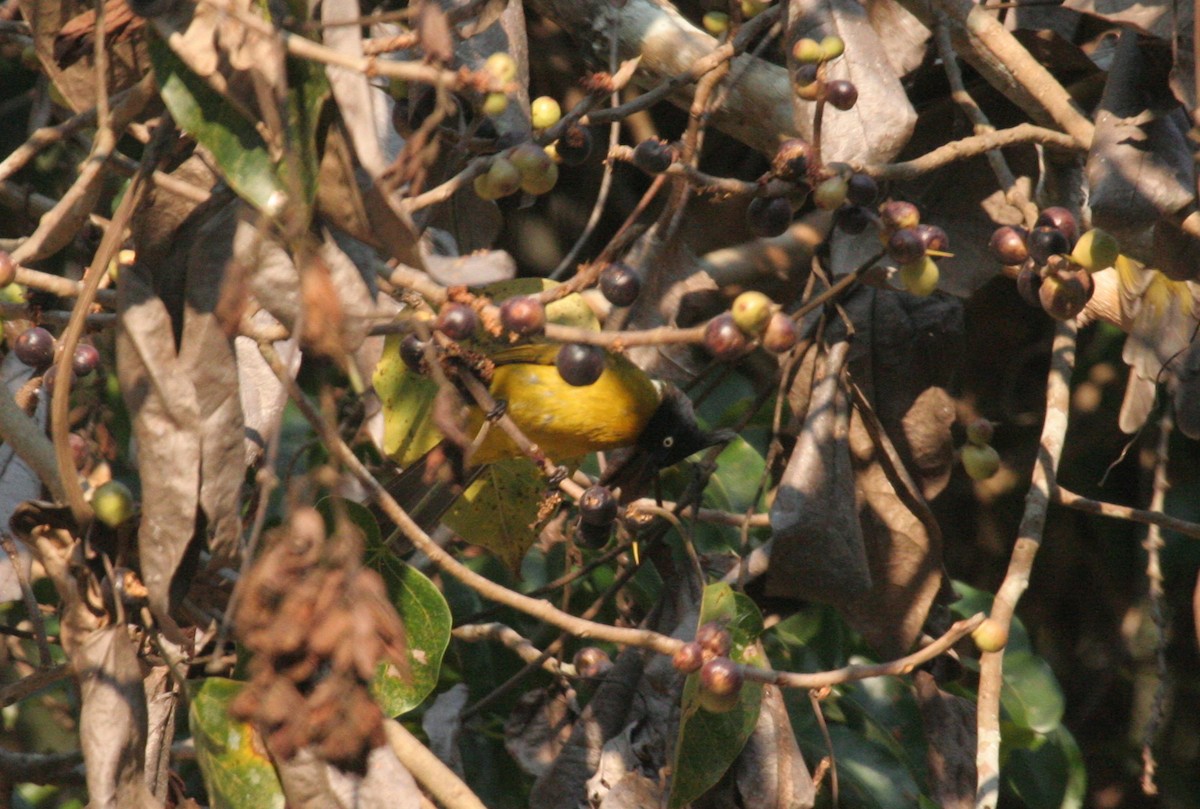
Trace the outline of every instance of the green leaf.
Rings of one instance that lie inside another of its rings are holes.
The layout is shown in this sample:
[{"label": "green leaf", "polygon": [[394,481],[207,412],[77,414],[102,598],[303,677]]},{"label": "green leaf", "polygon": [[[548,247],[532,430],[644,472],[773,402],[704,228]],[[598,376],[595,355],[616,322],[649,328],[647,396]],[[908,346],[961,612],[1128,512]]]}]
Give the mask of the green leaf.
[{"label": "green leaf", "polygon": [[[699,674],[691,674],[684,684],[680,735],[675,754],[673,778],[669,806],[675,809],[693,801],[717,783],[738,756],[757,723],[761,703],[762,685],[749,681],[743,686],[737,706],[725,713],[710,713],[699,706]],[[718,583],[705,588],[699,618],[699,624],[715,621],[726,622],[733,641],[730,657],[739,663],[762,666],[766,662],[757,641],[763,630],[761,614],[754,603],[743,594],[734,592],[728,584]]]},{"label": "green leaf", "polygon": [[[389,663],[380,663],[371,686],[372,694],[385,714],[396,717],[419,706],[437,685],[444,655],[449,643],[452,624],[450,608],[441,592],[424,574],[407,564],[384,545],[377,522],[369,510],[360,504],[346,500],[339,500],[349,520],[363,532],[365,550],[364,563],[382,576],[390,598],[405,624],[410,673],[402,678]],[[328,527],[333,528],[334,498],[324,498],[316,506],[325,518]]]},{"label": "green leaf", "polygon": [[262,747],[256,732],[248,723],[231,720],[228,713],[229,704],[245,685],[241,682],[217,677],[189,682],[189,726],[194,742],[197,761],[201,771],[212,809],[239,809],[250,806],[266,809],[283,809],[285,804],[283,792],[274,768]]},{"label": "green leaf", "polygon": [[[975,588],[960,581],[953,581],[953,589],[960,599],[951,605],[951,611],[956,619],[968,618],[980,612],[990,614],[994,597],[992,593]],[[1022,622],[1014,616],[1011,623],[1009,638],[1006,647],[1006,653],[1021,652],[1033,653],[1032,643],[1028,633]]]},{"label": "green leaf", "polygon": [[[268,209],[272,195],[277,193],[292,197],[289,188],[302,189],[306,209],[314,199],[318,167],[317,136],[321,110],[330,95],[329,87],[321,66],[301,60],[289,60],[286,132],[287,157],[278,165],[274,161],[248,110],[242,109],[196,74],[157,36],[148,39],[149,53],[162,99],[178,125],[211,152],[222,175],[238,195],[262,211]],[[289,182],[289,172],[296,173],[295,183]]]},{"label": "green leaf", "polygon": [[1001,693],[1001,704],[1010,721],[1019,726],[1028,728],[1039,733],[1048,733],[1060,727],[1065,705],[1060,687],[1049,665],[1044,659],[1025,652],[1005,653],[1003,665],[1003,685]]},{"label": "green leaf", "polygon": [[1077,809],[1082,806],[1086,788],[1086,771],[1081,752],[1074,738],[1065,727],[1059,726],[1051,733],[1038,738],[1036,743],[1027,747],[1008,751],[1003,769],[1004,786],[1019,799],[1020,804],[1031,809]]},{"label": "green leaf", "polygon": [[919,804],[920,788],[903,762],[884,746],[863,736],[852,729],[840,724],[832,724],[828,727],[833,748],[837,753],[837,765],[842,791],[842,806],[853,806],[857,809],[909,809]]}]

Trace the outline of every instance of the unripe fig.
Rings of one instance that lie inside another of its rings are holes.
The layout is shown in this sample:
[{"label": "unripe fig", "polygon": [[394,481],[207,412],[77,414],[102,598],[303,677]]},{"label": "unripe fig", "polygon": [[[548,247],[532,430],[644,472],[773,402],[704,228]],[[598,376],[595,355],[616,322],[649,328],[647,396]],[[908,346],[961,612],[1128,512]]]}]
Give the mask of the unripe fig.
[{"label": "unripe fig", "polygon": [[779,354],[789,351],[794,347],[798,339],[798,331],[794,320],[782,312],[778,311],[773,313],[761,338],[762,346],[768,351]]},{"label": "unripe fig", "polygon": [[699,701],[702,708],[712,713],[722,713],[727,712],[737,706],[744,681],[744,676],[739,666],[727,657],[718,657],[707,662],[700,670],[700,686],[698,691]]},{"label": "unripe fig", "polygon": [[1096,228],[1085,232],[1076,243],[1071,253],[1071,261],[1090,272],[1096,272],[1113,266],[1120,252],[1119,245],[1115,237],[1103,230]]},{"label": "unripe fig", "polygon": [[700,669],[704,662],[703,650],[699,643],[694,641],[685,644],[676,651],[672,659],[673,666],[683,674],[690,674]]},{"label": "unripe fig", "polygon": [[758,291],[751,290],[741,293],[734,301],[730,310],[735,324],[749,336],[757,336],[764,331],[772,315],[774,304],[768,296]]},{"label": "unripe fig", "polygon": [[990,444],[994,433],[994,425],[987,419],[983,418],[979,418],[972,421],[966,428],[966,434],[968,442],[977,446],[984,446]]},{"label": "unripe fig", "polygon": [[979,481],[989,478],[998,471],[1000,464],[1000,458],[995,449],[990,445],[978,446],[974,444],[966,444],[961,451],[961,459],[964,469],[972,479]]},{"label": "unripe fig", "polygon": [[940,272],[935,262],[927,256],[923,256],[915,262],[901,266],[898,273],[901,282],[906,290],[912,294],[919,296],[926,296],[935,292],[940,276]]},{"label": "unripe fig", "polygon": [[998,621],[989,617],[984,620],[971,634],[972,639],[980,650],[984,652],[998,652],[1006,646],[1009,634],[1007,629]]},{"label": "unripe fig", "polygon": [[132,494],[128,488],[120,482],[113,480],[102,485],[93,492],[91,505],[97,520],[111,527],[116,527],[134,515],[134,506]]}]

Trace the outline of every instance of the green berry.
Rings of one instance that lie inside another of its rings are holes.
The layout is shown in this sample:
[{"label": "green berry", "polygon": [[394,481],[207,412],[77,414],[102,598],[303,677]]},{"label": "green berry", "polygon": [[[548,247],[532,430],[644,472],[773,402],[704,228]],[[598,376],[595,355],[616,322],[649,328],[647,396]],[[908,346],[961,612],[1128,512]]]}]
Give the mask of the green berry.
[{"label": "green berry", "polygon": [[490,55],[485,62],[484,69],[497,80],[501,82],[512,82],[517,78],[518,67],[516,61],[506,52],[498,52]]},{"label": "green berry", "polygon": [[968,442],[976,446],[984,446],[989,444],[993,437],[994,431],[994,426],[990,421],[984,418],[980,418],[971,422],[966,428],[966,434]]},{"label": "green berry", "polygon": [[496,117],[504,113],[508,105],[508,98],[506,94],[497,92],[487,94],[481,107],[481,111],[485,116],[492,117]]},{"label": "green berry", "polygon": [[901,266],[898,275],[905,289],[913,295],[926,296],[936,290],[940,276],[940,272],[935,262],[929,256],[922,256],[917,261]]},{"label": "green berry", "polygon": [[1115,237],[1100,229],[1093,229],[1084,233],[1076,243],[1071,253],[1071,261],[1090,272],[1096,272],[1113,266],[1120,252],[1120,247]]},{"label": "green berry", "polygon": [[540,130],[548,128],[558,123],[562,116],[560,104],[554,99],[548,96],[542,96],[533,100],[531,104],[531,123],[534,129]]},{"label": "green berry", "polygon": [[798,39],[793,47],[793,55],[797,62],[801,64],[819,64],[824,58],[824,52],[820,43],[815,40],[808,38]]},{"label": "green berry", "polygon": [[998,471],[1000,464],[1000,459],[996,450],[989,445],[979,446],[972,444],[966,444],[961,451],[961,461],[965,470],[972,479],[979,481],[989,478]]},{"label": "green berry", "polygon": [[134,515],[134,506],[132,494],[126,485],[114,480],[101,485],[92,494],[91,505],[97,519],[106,525],[113,527],[120,525]]},{"label": "green berry", "polygon": [[504,197],[516,192],[520,188],[522,180],[520,172],[512,162],[502,157],[498,157],[493,160],[487,173],[488,181],[494,194],[498,197]]},{"label": "green berry", "polygon": [[845,42],[840,36],[832,35],[824,38],[820,44],[824,61],[831,61],[841,56],[845,50]]},{"label": "green berry", "polygon": [[848,185],[847,180],[840,176],[834,176],[823,181],[814,188],[813,195],[813,201],[816,206],[824,210],[834,210],[838,208],[845,202],[848,191]]},{"label": "green berry", "polygon": [[735,324],[746,334],[752,336],[757,336],[763,332],[771,318],[774,305],[771,299],[766,295],[760,292],[751,290],[741,293],[734,301],[731,307],[731,313]]},{"label": "green berry", "polygon": [[703,17],[702,22],[704,29],[714,36],[719,36],[728,30],[729,26],[729,14],[718,11],[709,11]]}]

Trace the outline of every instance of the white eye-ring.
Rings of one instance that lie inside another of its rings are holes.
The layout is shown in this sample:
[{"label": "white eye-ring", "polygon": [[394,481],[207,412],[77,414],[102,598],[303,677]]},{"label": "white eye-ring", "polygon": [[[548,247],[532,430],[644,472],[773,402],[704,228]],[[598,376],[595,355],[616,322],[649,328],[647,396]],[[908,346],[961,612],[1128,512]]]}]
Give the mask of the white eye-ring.
[{"label": "white eye-ring", "polygon": [[662,446],[665,448],[670,448],[674,445],[675,441],[674,436],[665,436],[662,441]]}]

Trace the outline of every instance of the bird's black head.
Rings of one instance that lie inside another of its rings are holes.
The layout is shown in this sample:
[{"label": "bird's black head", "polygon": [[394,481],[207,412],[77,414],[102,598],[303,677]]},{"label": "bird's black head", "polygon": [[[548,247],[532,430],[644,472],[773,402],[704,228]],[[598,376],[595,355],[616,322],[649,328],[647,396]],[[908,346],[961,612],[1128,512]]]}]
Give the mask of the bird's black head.
[{"label": "bird's black head", "polygon": [[732,439],[735,434],[727,430],[705,431],[697,423],[693,405],[689,398],[675,387],[666,384],[663,390],[662,400],[638,438],[637,449],[649,456],[655,468],[661,469],[671,466],[704,449]]}]

